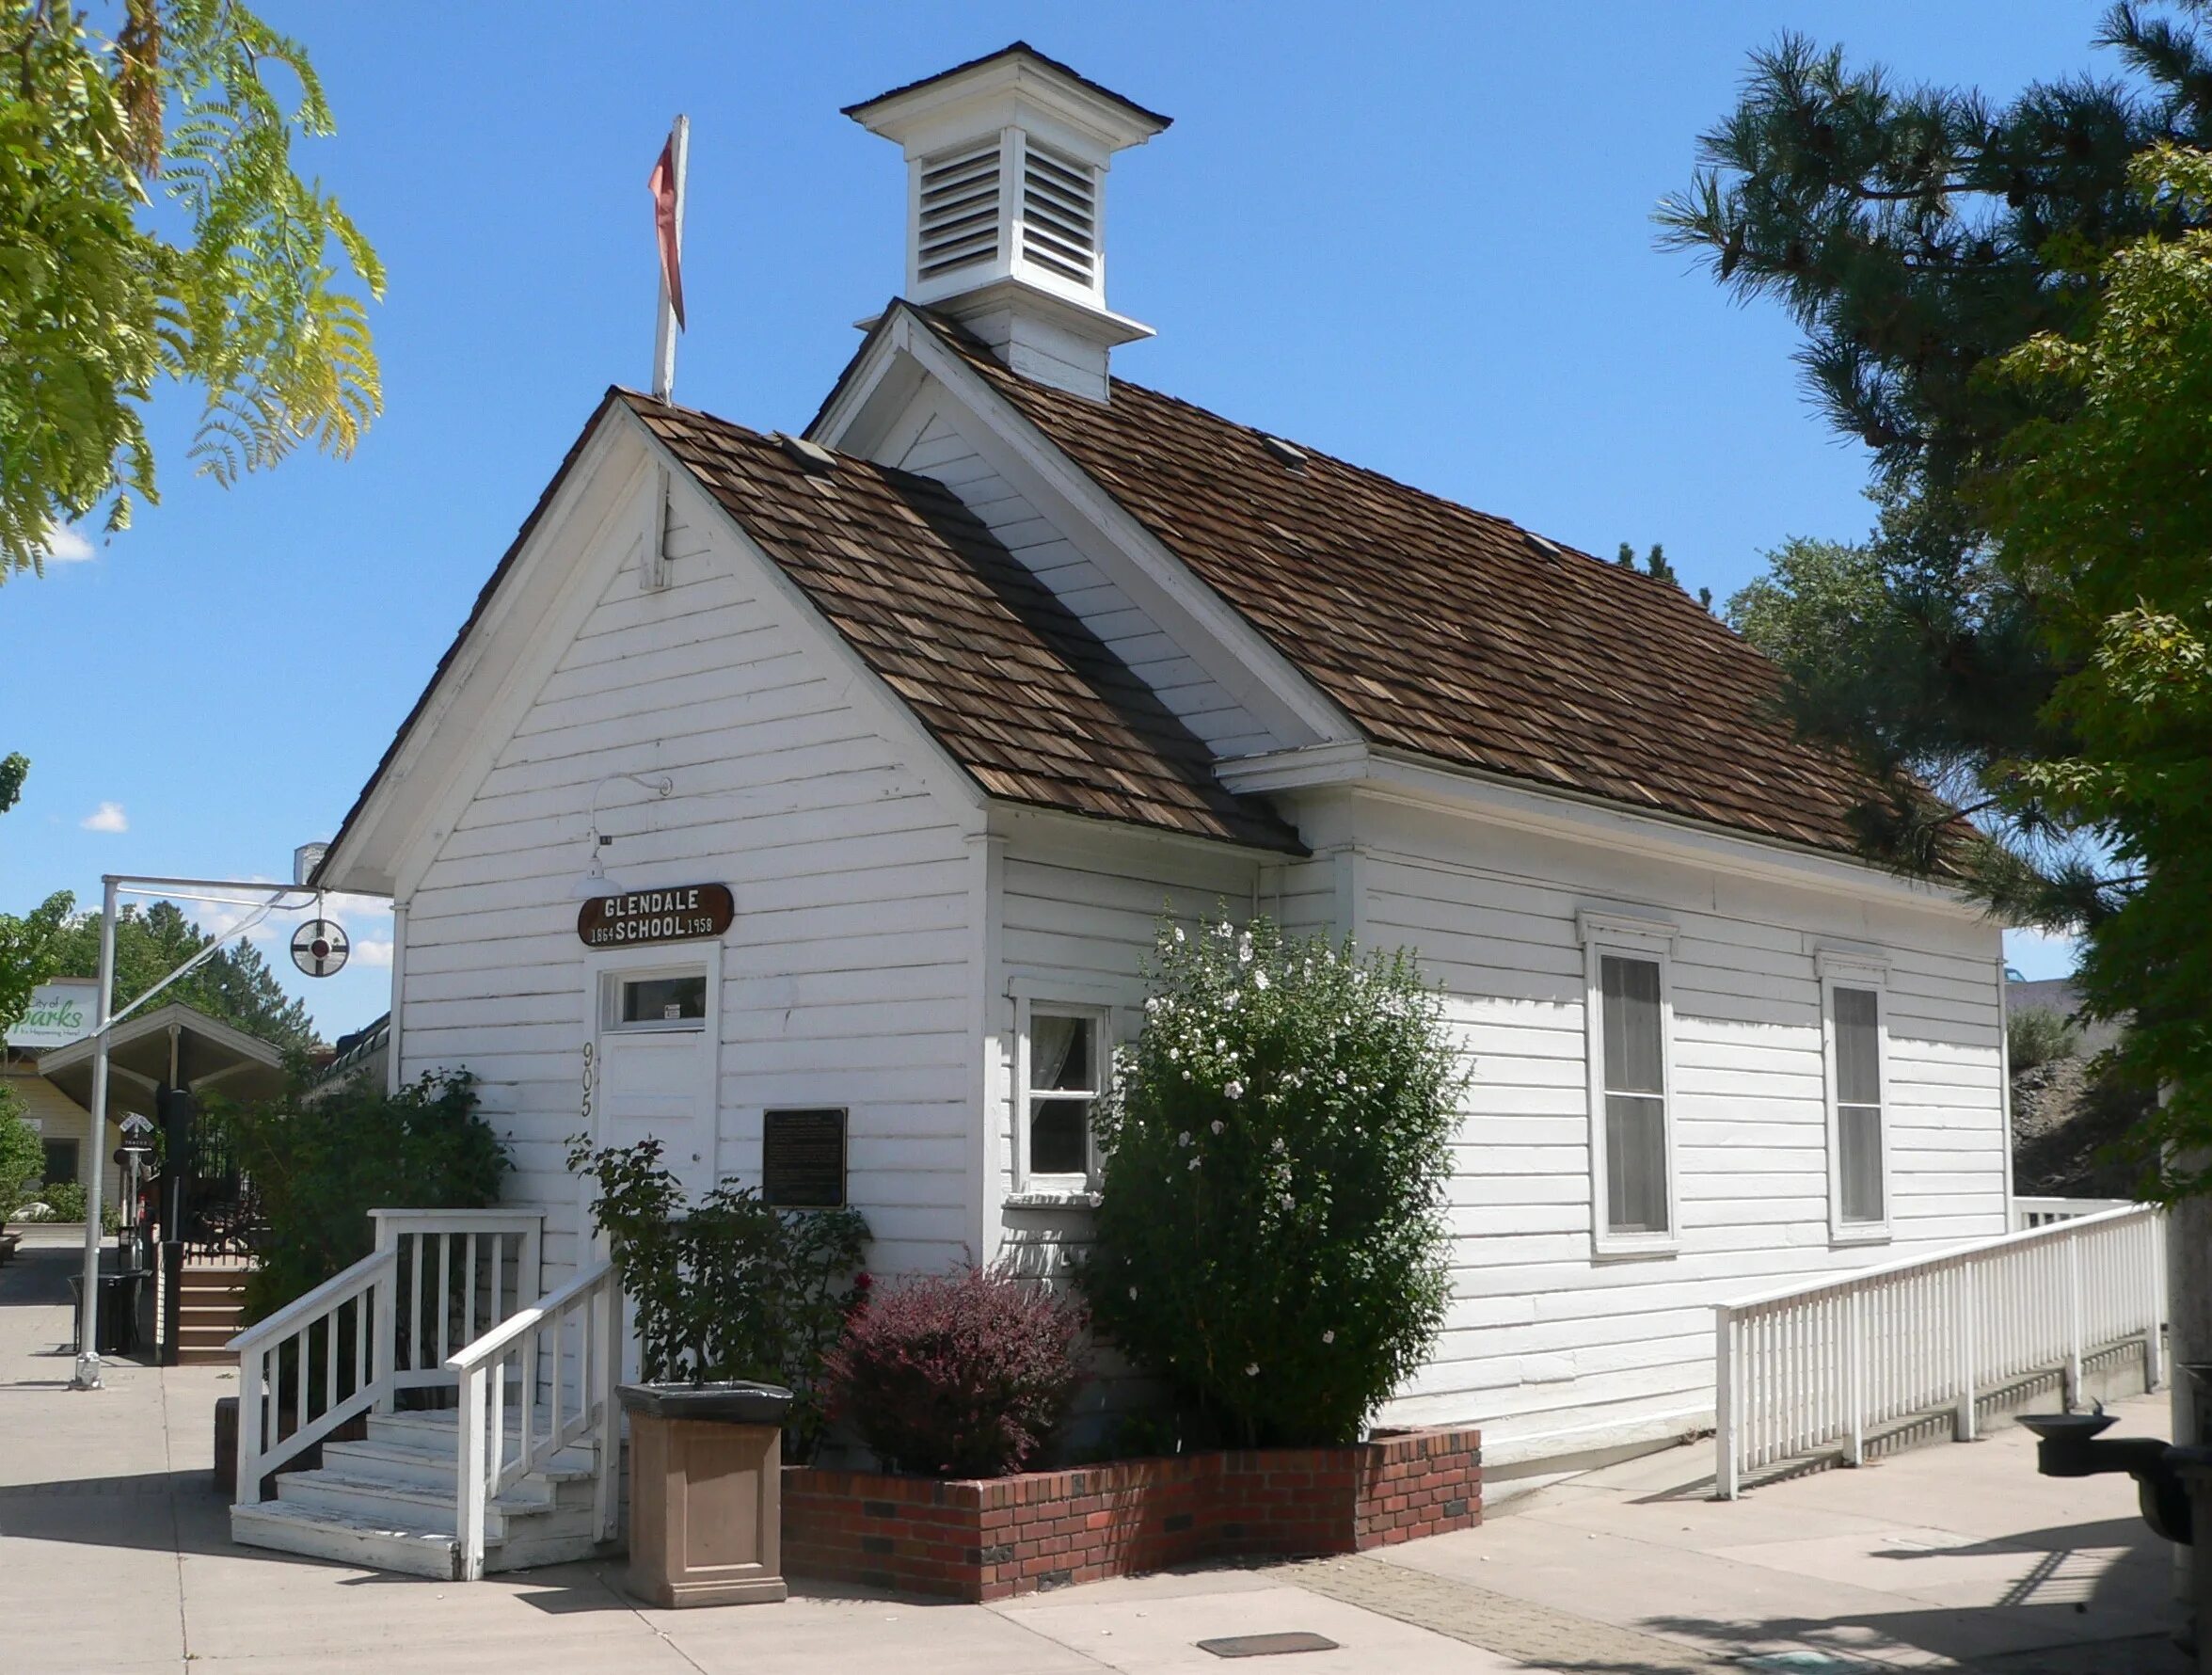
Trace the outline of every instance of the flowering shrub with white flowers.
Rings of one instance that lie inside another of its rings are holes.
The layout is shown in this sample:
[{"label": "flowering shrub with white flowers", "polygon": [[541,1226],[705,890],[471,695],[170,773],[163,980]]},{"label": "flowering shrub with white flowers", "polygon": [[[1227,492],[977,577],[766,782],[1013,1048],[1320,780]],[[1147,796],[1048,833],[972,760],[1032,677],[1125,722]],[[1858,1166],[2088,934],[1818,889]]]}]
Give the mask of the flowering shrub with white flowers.
[{"label": "flowering shrub with white flowers", "polygon": [[1442,1025],[1440,1005],[1408,951],[1357,956],[1350,942],[1289,938],[1265,917],[1245,931],[1224,921],[1189,932],[1170,924],[1159,935],[1143,1033],[1119,1063],[1114,1093],[1095,1120],[1105,1172],[1094,1245],[1080,1272],[1094,1320],[1136,1361],[1201,1412],[1224,1440],[1243,1444],[1313,1445],[1351,1442],[1382,1403],[1417,1370],[1441,1325],[1448,1293],[1445,1200],[1455,1099],[1464,1076]]}]

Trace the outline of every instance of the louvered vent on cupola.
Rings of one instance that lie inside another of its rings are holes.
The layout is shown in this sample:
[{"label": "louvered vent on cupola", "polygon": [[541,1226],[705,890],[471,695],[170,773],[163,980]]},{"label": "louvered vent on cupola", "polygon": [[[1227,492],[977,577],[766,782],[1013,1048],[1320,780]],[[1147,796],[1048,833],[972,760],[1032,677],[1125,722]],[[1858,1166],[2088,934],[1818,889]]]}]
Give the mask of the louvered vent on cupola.
[{"label": "louvered vent on cupola", "polygon": [[928,281],[957,269],[997,262],[1000,247],[1002,142],[995,138],[984,145],[962,149],[924,163],[917,178],[915,269],[917,280]]},{"label": "louvered vent on cupola", "polygon": [[1097,194],[1095,171],[1073,159],[1059,157],[1032,140],[1023,147],[1021,222],[1023,255],[1027,261],[1090,290],[1098,286]]}]

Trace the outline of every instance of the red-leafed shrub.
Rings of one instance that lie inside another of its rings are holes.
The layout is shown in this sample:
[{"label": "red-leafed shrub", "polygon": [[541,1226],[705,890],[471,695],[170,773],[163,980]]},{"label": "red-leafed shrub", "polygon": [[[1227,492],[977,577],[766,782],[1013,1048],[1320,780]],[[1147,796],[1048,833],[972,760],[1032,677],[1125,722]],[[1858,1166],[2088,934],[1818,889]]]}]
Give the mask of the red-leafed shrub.
[{"label": "red-leafed shrub", "polygon": [[834,1416],[850,1424],[891,1469],[944,1477],[986,1477],[1019,1472],[1036,1456],[1064,1417],[1083,1375],[1075,1348],[1086,1322],[1080,1305],[1005,1270],[971,1268],[955,1274],[916,1278],[876,1289],[850,1317],[843,1339],[826,1361]]}]

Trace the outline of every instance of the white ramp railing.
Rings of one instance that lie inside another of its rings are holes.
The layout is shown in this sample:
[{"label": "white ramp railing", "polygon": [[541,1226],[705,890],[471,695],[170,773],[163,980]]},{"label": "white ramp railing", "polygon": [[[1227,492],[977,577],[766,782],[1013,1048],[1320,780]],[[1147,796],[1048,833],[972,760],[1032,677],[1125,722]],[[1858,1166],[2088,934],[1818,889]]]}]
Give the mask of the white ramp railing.
[{"label": "white ramp railing", "polygon": [[2163,1215],[2155,1206],[2134,1205],[2062,1220],[1973,1245],[1715,1306],[1716,1477],[1721,1497],[1735,1498],[1745,1474],[1790,1460],[1825,1456],[1861,1464],[1870,1430],[1949,1411],[1960,1441],[1975,1436],[1977,1402],[1984,1393],[2034,1373],[2060,1370],[2069,1406],[2077,1401],[2085,1356],[2140,1338],[2148,1383],[2159,1383],[2164,1292]]},{"label": "white ramp railing", "polygon": [[2111,1210],[2133,1207],[2133,1201],[2123,1199],[2099,1199],[2053,1196],[2016,1196],[2012,1201],[2011,1231],[2020,1231]]}]

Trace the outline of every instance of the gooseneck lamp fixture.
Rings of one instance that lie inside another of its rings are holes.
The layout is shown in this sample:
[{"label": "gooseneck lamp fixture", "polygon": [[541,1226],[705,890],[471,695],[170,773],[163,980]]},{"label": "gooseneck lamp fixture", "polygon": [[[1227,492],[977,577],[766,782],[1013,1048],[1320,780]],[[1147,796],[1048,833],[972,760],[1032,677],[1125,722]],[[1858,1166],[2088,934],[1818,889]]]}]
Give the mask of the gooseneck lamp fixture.
[{"label": "gooseneck lamp fixture", "polygon": [[600,797],[607,787],[618,781],[629,781],[652,792],[656,799],[666,799],[674,790],[674,781],[666,774],[649,775],[633,773],[619,773],[604,775],[594,787],[590,803],[588,836],[590,853],[586,869],[576,879],[571,894],[580,901],[618,893],[620,885],[605,872],[600,851],[612,844],[613,838],[601,833],[597,825]]}]

